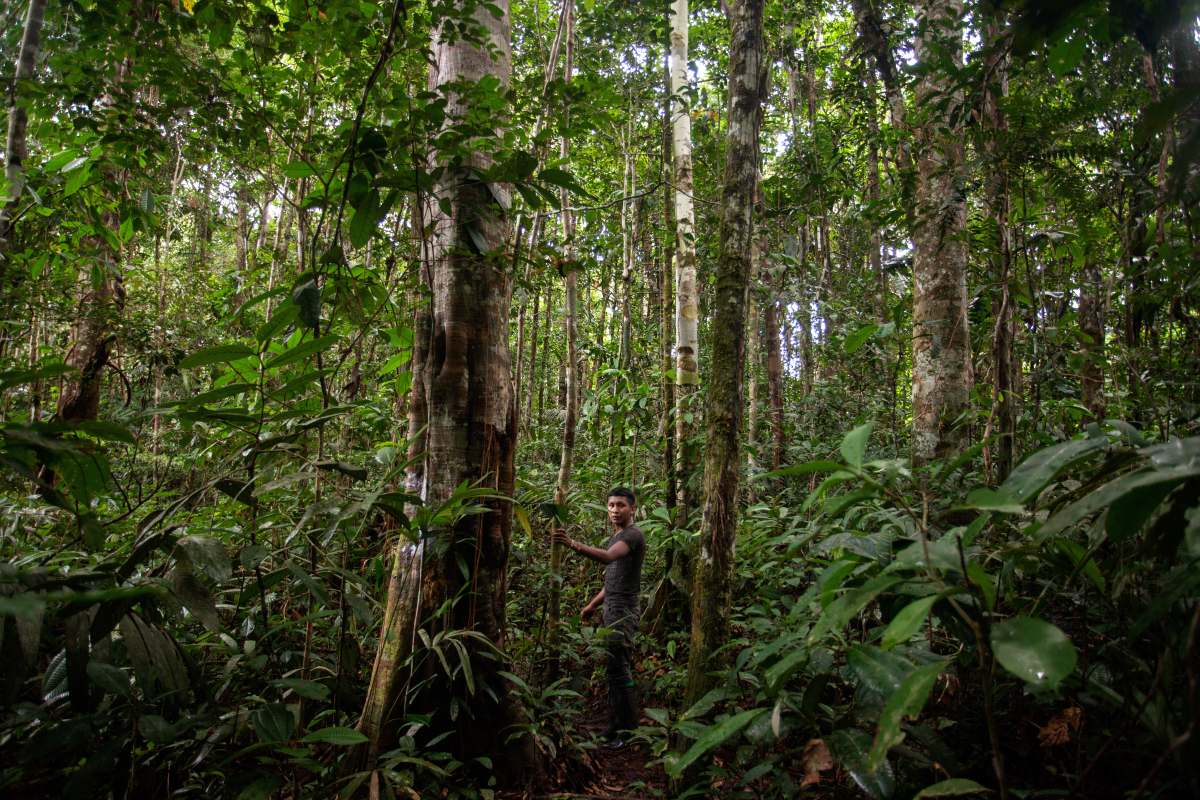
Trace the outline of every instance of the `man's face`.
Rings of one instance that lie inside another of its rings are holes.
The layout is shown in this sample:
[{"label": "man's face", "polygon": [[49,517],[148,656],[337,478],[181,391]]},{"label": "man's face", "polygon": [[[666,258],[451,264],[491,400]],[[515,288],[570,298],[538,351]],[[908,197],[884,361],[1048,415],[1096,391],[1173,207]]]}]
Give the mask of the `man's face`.
[{"label": "man's face", "polygon": [[623,528],[628,526],[632,517],[634,506],[630,504],[628,498],[621,496],[610,496],[607,501],[608,514],[610,520],[615,527]]}]

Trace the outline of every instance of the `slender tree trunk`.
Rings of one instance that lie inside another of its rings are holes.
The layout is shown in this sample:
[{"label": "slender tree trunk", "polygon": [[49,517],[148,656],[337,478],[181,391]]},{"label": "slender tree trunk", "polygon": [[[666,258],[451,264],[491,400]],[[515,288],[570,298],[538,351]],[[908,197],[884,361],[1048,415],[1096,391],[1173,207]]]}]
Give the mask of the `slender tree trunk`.
[{"label": "slender tree trunk", "polygon": [[689,15],[688,0],[674,0],[671,36],[671,61],[672,69],[670,91],[674,99],[672,127],[674,199],[676,234],[676,340],[675,355],[676,389],[678,406],[676,435],[678,446],[677,465],[679,500],[683,525],[698,504],[691,482],[698,458],[698,447],[694,442],[699,409],[691,402],[699,383],[698,362],[699,349],[697,323],[699,300],[696,279],[695,222],[693,197],[692,144],[689,91],[686,73],[689,55]]},{"label": "slender tree trunk", "polygon": [[[674,268],[676,248],[676,221],[670,185],[663,185],[663,210],[666,233],[663,244],[662,272],[660,280],[661,289],[661,361],[664,423],[663,430],[663,458],[667,509],[674,510],[677,506],[677,477],[675,467],[675,430],[674,417],[676,410],[675,382],[669,377],[673,366],[671,348],[674,332]],[[664,61],[666,96],[663,112],[663,166],[665,175],[670,173],[672,146],[671,123],[671,90],[670,47],[667,46]]]},{"label": "slender tree trunk", "polygon": [[779,322],[780,290],[783,280],[782,274],[776,278],[776,285],[766,305],[765,316],[765,331],[767,350],[767,359],[769,398],[771,413],[772,452],[771,469],[778,470],[782,466],[784,443],[783,420],[783,370]]},{"label": "slender tree trunk", "polygon": [[968,428],[960,419],[968,409],[973,380],[967,313],[966,206],[954,184],[965,166],[961,133],[961,92],[952,93],[949,105],[941,98],[951,89],[943,71],[933,66],[944,51],[961,64],[961,0],[923,0],[921,7],[924,19],[917,42],[917,58],[931,66],[916,87],[916,101],[924,116],[915,137],[919,152],[917,210],[922,222],[914,233],[913,300],[913,402],[912,461],[916,467],[963,452],[969,444]]},{"label": "slender tree trunk", "polygon": [[[435,194],[449,208],[435,210],[427,286],[431,294],[428,346],[421,375],[427,411],[422,499],[436,507],[451,497],[462,483],[484,485],[504,499],[513,496],[517,411],[512,394],[509,331],[512,280],[504,247],[507,223],[494,195],[509,193],[509,186],[468,181],[472,170],[490,167],[491,158],[478,152],[458,166],[448,168]],[[403,602],[412,591],[392,584],[401,597],[388,599],[392,626],[381,629],[381,646],[363,718],[371,756],[386,750],[395,736],[408,670],[382,669],[389,638],[401,644],[388,660],[403,666],[404,648],[412,649],[413,625],[427,620],[429,636],[471,630],[502,646],[506,632],[507,562],[510,548],[511,500],[488,500],[489,513],[467,516],[437,534],[437,545],[421,551],[419,602]],[[496,673],[501,664],[490,658],[473,657],[474,691],[459,680],[447,685],[432,657],[421,660],[426,687],[415,700],[414,711],[431,715],[431,729],[454,731],[456,754],[467,760],[477,755],[503,755],[502,768],[509,778],[525,782],[540,769],[537,752],[530,736],[512,733],[527,721],[514,685]],[[488,50],[479,49],[460,37],[452,41],[435,30],[428,87],[447,98],[447,125],[470,113],[469,100],[452,88],[458,80],[473,84],[490,77],[506,91],[510,81],[510,18],[507,0],[497,0],[487,8],[475,7],[471,20],[486,32]],[[447,697],[456,695],[468,709],[452,721]],[[473,654],[481,649],[471,640],[462,641]]]},{"label": "slender tree trunk", "polygon": [[1099,263],[1090,260],[1084,267],[1079,277],[1080,288],[1079,315],[1080,332],[1083,336],[1083,357],[1080,369],[1080,387],[1082,404],[1088,411],[1083,423],[1106,420],[1106,402],[1103,391],[1105,358],[1104,289]]},{"label": "slender tree trunk", "polygon": [[742,0],[737,5],[731,33],[728,106],[722,210],[714,302],[712,369],[706,408],[705,499],[702,527],[693,562],[692,622],[684,708],[692,706],[715,685],[713,674],[727,662],[734,572],[734,546],[738,515],[738,487],[741,470],[741,428],[743,419],[746,324],[746,300],[753,233],[753,217],[759,158],[759,114],[767,75],[763,26],[765,0]]},{"label": "slender tree trunk", "polygon": [[[995,230],[992,265],[995,276],[1001,283],[992,347],[993,410],[984,433],[984,439],[990,437],[994,429],[998,435],[995,480],[1001,484],[1011,472],[1013,464],[1013,442],[1016,422],[1013,359],[1016,317],[1010,284],[1012,277],[1012,230],[1009,222],[1010,196],[1008,184],[1008,167],[1001,148],[1008,126],[1000,104],[1008,89],[1008,58],[1002,54],[993,65],[994,84],[988,87],[984,98],[985,116],[996,135],[986,144],[990,162],[985,179],[987,200]],[[984,28],[985,44],[996,41],[1002,31],[997,23],[988,23]]]},{"label": "slender tree trunk", "polygon": [[[574,261],[574,222],[567,192],[564,188],[561,192],[562,220],[564,244],[563,267],[565,271],[564,284],[564,337],[566,341],[566,400],[562,450],[554,501],[556,505],[566,506],[573,468],[579,396],[579,358],[577,350],[578,308],[578,275]],[[560,638],[562,571],[562,549],[552,539],[550,557],[551,586],[548,607],[548,640],[550,655],[547,673],[548,682],[552,683],[559,678],[560,666],[557,655]],[[568,85],[572,81],[574,50],[574,15],[573,0],[563,0],[568,5],[565,35],[564,80]],[[565,136],[560,139],[560,163],[567,163],[570,156],[570,140]]]},{"label": "slender tree trunk", "polygon": [[[525,422],[527,426],[532,424],[532,418],[533,398],[535,394],[538,341],[539,332],[538,328],[541,294],[534,288],[534,304],[532,318],[532,330],[529,366],[529,374],[526,391],[527,395],[525,399]],[[549,314],[549,307],[546,312]]]},{"label": "slender tree trunk", "polygon": [[[0,215],[0,256],[12,251],[13,217],[18,208],[20,197],[24,190],[26,169],[23,163],[28,154],[27,134],[28,112],[26,107],[21,101],[26,97],[21,91],[21,82],[30,80],[33,76],[40,45],[40,37],[43,26],[47,0],[30,0],[27,9],[10,102],[10,110],[5,151],[5,172],[9,185],[9,197]],[[0,276],[6,270],[0,268]]]},{"label": "slender tree trunk", "polygon": [[876,81],[874,67],[868,63],[866,71],[868,144],[867,161],[867,200],[874,208],[869,217],[870,239],[868,254],[868,264],[877,284],[873,298],[873,309],[876,322],[882,324],[887,316],[887,306],[888,288],[882,262],[882,241],[877,216],[881,210],[878,205],[881,199],[879,160],[879,140],[880,134],[876,113]]},{"label": "slender tree trunk", "polygon": [[[760,297],[758,291],[760,265],[762,250],[758,241],[751,244],[748,284],[747,309],[747,343],[746,354],[747,370],[746,375],[748,395],[747,446],[747,463],[752,473],[758,470],[758,462],[759,383],[758,379],[760,327],[759,310]],[[748,485],[748,502],[752,504],[756,501],[755,482],[751,480]]]},{"label": "slender tree trunk", "polygon": [[[852,6],[860,35],[865,48],[873,57],[874,67],[882,78],[891,124],[902,132],[906,129],[906,113],[903,95],[890,39],[881,19],[877,5],[870,0],[853,0]],[[909,169],[912,165],[911,154],[901,141],[897,147],[894,159],[902,169]]]}]

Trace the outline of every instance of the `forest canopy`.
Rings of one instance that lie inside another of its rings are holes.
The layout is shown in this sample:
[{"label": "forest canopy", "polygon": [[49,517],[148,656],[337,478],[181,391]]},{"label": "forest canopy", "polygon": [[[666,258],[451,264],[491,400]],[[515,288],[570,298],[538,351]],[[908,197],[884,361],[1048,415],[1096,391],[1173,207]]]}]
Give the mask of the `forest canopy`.
[{"label": "forest canopy", "polygon": [[[0,240],[0,784],[9,797],[414,798],[686,798],[1200,797],[1200,228],[1200,5],[1194,0],[651,0],[23,0],[0,3],[0,72],[8,115]],[[614,563],[636,587],[615,623]]]}]

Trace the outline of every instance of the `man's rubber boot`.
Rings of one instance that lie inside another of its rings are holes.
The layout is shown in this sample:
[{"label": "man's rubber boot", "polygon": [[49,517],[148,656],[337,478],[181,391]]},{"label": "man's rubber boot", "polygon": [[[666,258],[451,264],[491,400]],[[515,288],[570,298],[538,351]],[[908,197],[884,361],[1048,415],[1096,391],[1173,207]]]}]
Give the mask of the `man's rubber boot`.
[{"label": "man's rubber boot", "polygon": [[606,740],[610,740],[616,735],[621,724],[621,714],[620,687],[610,683],[608,695],[608,722],[605,728],[598,734],[598,738]]},{"label": "man's rubber boot", "polygon": [[628,745],[637,728],[638,706],[638,695],[635,685],[630,685],[623,687],[613,687],[618,691],[619,728],[615,736],[607,743],[601,746],[605,749],[612,751],[624,750]]}]

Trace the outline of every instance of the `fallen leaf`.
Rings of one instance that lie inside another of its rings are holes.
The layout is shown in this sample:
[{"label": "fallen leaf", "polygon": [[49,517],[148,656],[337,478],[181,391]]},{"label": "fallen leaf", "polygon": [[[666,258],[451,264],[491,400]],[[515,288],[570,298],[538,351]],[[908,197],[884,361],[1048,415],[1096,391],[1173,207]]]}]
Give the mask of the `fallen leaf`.
[{"label": "fallen leaf", "polygon": [[1038,738],[1041,743],[1041,747],[1046,748],[1067,743],[1070,739],[1070,730],[1077,731],[1081,729],[1083,713],[1080,707],[1072,707],[1063,710],[1053,717],[1044,728],[1039,729]]},{"label": "fallen leaf", "polygon": [[665,669],[659,669],[654,673],[654,677],[660,677],[664,675],[665,673]]},{"label": "fallen leaf", "polygon": [[830,751],[822,739],[812,739],[806,745],[800,763],[801,768],[805,774],[800,786],[817,785],[820,781],[820,772],[834,768],[834,763]]}]

